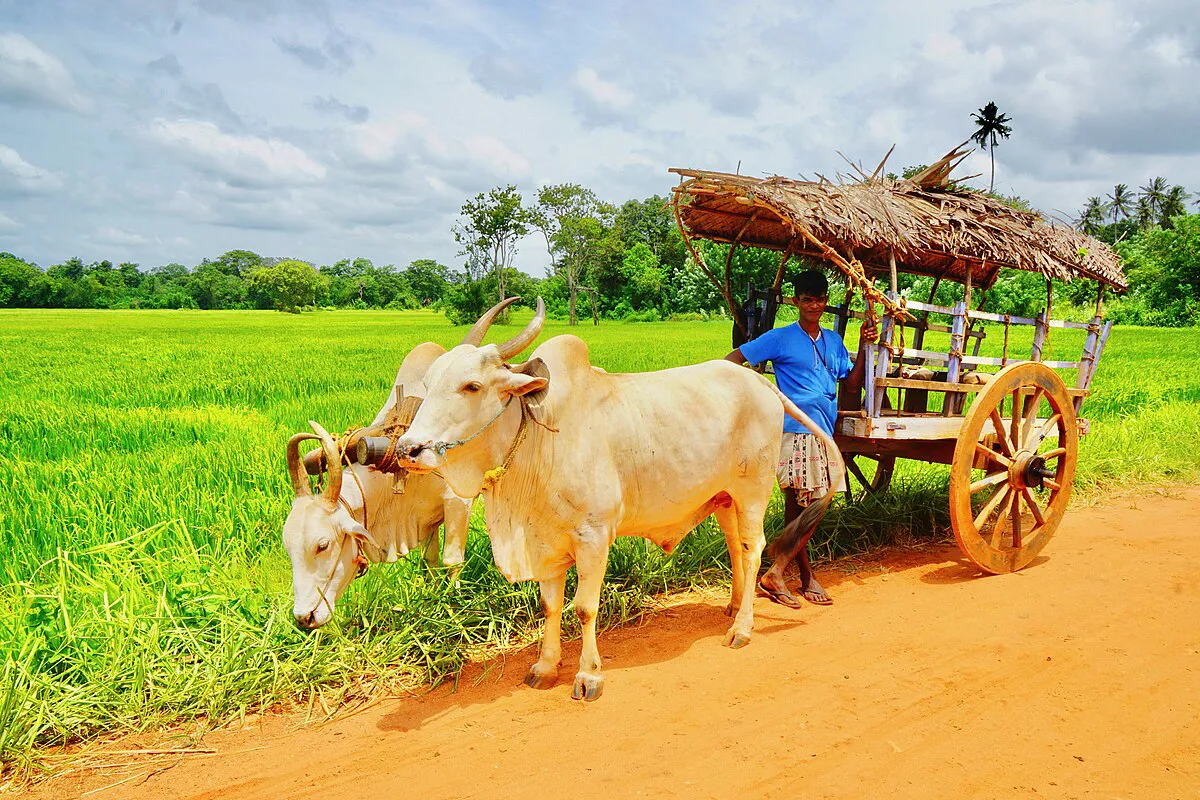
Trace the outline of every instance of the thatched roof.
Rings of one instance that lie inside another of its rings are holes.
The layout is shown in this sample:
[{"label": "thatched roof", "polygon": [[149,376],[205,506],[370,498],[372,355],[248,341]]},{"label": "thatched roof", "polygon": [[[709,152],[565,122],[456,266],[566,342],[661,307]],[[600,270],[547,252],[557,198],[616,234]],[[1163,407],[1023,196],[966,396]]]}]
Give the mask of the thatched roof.
[{"label": "thatched roof", "polygon": [[858,180],[836,183],[824,179],[809,181],[778,177],[760,178],[688,169],[671,169],[684,179],[674,190],[677,215],[686,236],[773,249],[832,263],[857,285],[865,278],[889,274],[889,254],[894,254],[899,271],[965,282],[970,264],[972,285],[990,288],[1001,268],[1023,269],[1066,281],[1076,277],[1094,278],[1121,291],[1127,288],[1118,257],[1110,247],[1063,224],[1052,223],[1034,213],[1017,210],[984,193],[954,188],[949,172],[970,152],[960,146],[911,179],[894,180],[880,175],[883,165]]}]

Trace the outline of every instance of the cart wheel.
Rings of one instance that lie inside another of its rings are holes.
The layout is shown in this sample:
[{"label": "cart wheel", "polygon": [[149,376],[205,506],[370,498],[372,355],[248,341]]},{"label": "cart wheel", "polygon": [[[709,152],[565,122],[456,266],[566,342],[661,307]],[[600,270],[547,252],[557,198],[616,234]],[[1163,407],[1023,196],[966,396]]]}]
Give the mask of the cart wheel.
[{"label": "cart wheel", "polygon": [[896,456],[881,456],[861,454],[845,455],[845,462],[847,470],[847,477],[845,491],[847,502],[854,502],[849,478],[852,475],[869,495],[875,494],[886,490],[890,484],[896,460]]},{"label": "cart wheel", "polygon": [[1002,369],[968,409],[958,436],[950,474],[950,512],[955,539],[965,556],[984,571],[995,574],[1013,572],[1027,565],[1045,546],[1064,515],[1072,489],[1078,452],[1078,433],[1073,404],[1060,377],[1049,366],[1029,361]]}]

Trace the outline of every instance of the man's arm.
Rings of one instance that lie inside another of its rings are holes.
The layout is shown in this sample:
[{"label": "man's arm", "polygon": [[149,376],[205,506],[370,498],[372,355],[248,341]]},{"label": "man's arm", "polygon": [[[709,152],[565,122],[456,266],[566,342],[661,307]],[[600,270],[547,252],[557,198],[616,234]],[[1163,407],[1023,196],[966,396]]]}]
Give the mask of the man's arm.
[{"label": "man's arm", "polygon": [[845,379],[846,386],[853,391],[860,390],[864,384],[866,359],[866,345],[877,340],[877,327],[873,321],[868,319],[863,322],[860,332],[858,351],[852,369]]},{"label": "man's arm", "polygon": [[742,353],[740,348],[735,348],[723,358],[726,360],[739,365],[745,364],[747,360]]}]

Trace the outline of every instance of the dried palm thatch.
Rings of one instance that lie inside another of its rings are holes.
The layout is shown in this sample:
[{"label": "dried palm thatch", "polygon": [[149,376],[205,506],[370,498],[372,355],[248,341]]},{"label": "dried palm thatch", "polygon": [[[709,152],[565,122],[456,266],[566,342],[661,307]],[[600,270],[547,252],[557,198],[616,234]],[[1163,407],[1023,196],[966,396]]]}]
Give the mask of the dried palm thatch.
[{"label": "dried palm thatch", "polygon": [[988,289],[995,281],[1000,269],[1005,267],[1038,272],[1065,282],[1077,277],[1093,278],[1118,290],[1127,288],[1118,257],[1110,247],[1064,225],[1051,222],[1034,213],[1018,210],[989,195],[955,187],[949,174],[971,150],[961,145],[912,178],[897,180],[881,176],[886,158],[872,174],[861,173],[860,179],[842,182],[796,180],[777,176],[761,179],[741,175],[674,168],[683,180],[673,191],[677,221],[697,263],[732,304],[727,278],[721,281],[690,244],[693,236],[720,242],[770,248],[784,253],[784,263],[792,254],[833,264],[845,275],[850,284],[895,313],[900,310],[875,289],[872,278],[889,272],[889,260],[894,258],[899,271],[948,279]]}]

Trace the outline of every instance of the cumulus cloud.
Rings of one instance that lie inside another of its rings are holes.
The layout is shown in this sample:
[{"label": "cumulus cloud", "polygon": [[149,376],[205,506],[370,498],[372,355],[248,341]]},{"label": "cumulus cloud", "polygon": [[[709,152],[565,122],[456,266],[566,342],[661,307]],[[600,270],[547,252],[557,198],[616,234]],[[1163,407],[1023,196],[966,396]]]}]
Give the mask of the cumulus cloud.
[{"label": "cumulus cloud", "polygon": [[57,191],[63,184],[61,178],[53,173],[30,164],[13,148],[0,144],[0,189],[19,194],[43,194]]},{"label": "cumulus cloud", "polygon": [[327,97],[317,96],[310,102],[310,106],[321,113],[341,116],[352,122],[359,123],[365,122],[369,117],[369,109],[364,105],[351,105],[343,102],[331,96]]},{"label": "cumulus cloud", "polygon": [[492,134],[463,133],[448,125],[444,132],[424,115],[406,112],[355,126],[347,132],[340,146],[340,158],[360,180],[393,182],[402,180],[426,182],[429,176],[434,175],[444,182],[471,192],[481,190],[479,184],[518,183],[529,178],[532,169],[530,160],[516,146]]},{"label": "cumulus cloud", "polygon": [[306,183],[323,180],[327,169],[298,147],[283,140],[246,135],[234,135],[223,132],[214,123],[185,119],[173,120],[157,119],[144,131],[147,136],[192,167],[235,186],[264,186]]},{"label": "cumulus cloud", "polygon": [[280,50],[311,69],[328,70],[337,73],[344,72],[355,65],[357,57],[360,52],[370,53],[370,46],[365,42],[350,36],[335,27],[328,32],[320,45],[302,42],[293,37],[274,37],[273,41]]},{"label": "cumulus cloud", "polygon": [[43,50],[23,35],[11,33],[0,33],[0,101],[17,106],[53,108],[87,115],[94,111],[94,102],[77,88],[70,73],[60,60]]},{"label": "cumulus cloud", "polygon": [[100,243],[121,246],[140,246],[148,244],[150,240],[144,236],[118,227],[104,226],[96,230],[93,238]]},{"label": "cumulus cloud", "polygon": [[514,99],[521,96],[534,94],[541,89],[542,81],[535,68],[530,64],[509,53],[494,51],[475,57],[470,61],[469,70],[472,78],[480,87],[493,94],[506,99]]},{"label": "cumulus cloud", "polygon": [[574,73],[572,83],[577,109],[587,125],[600,125],[614,123],[626,118],[633,106],[634,98],[631,93],[616,83],[601,77],[592,67],[583,67]]}]

